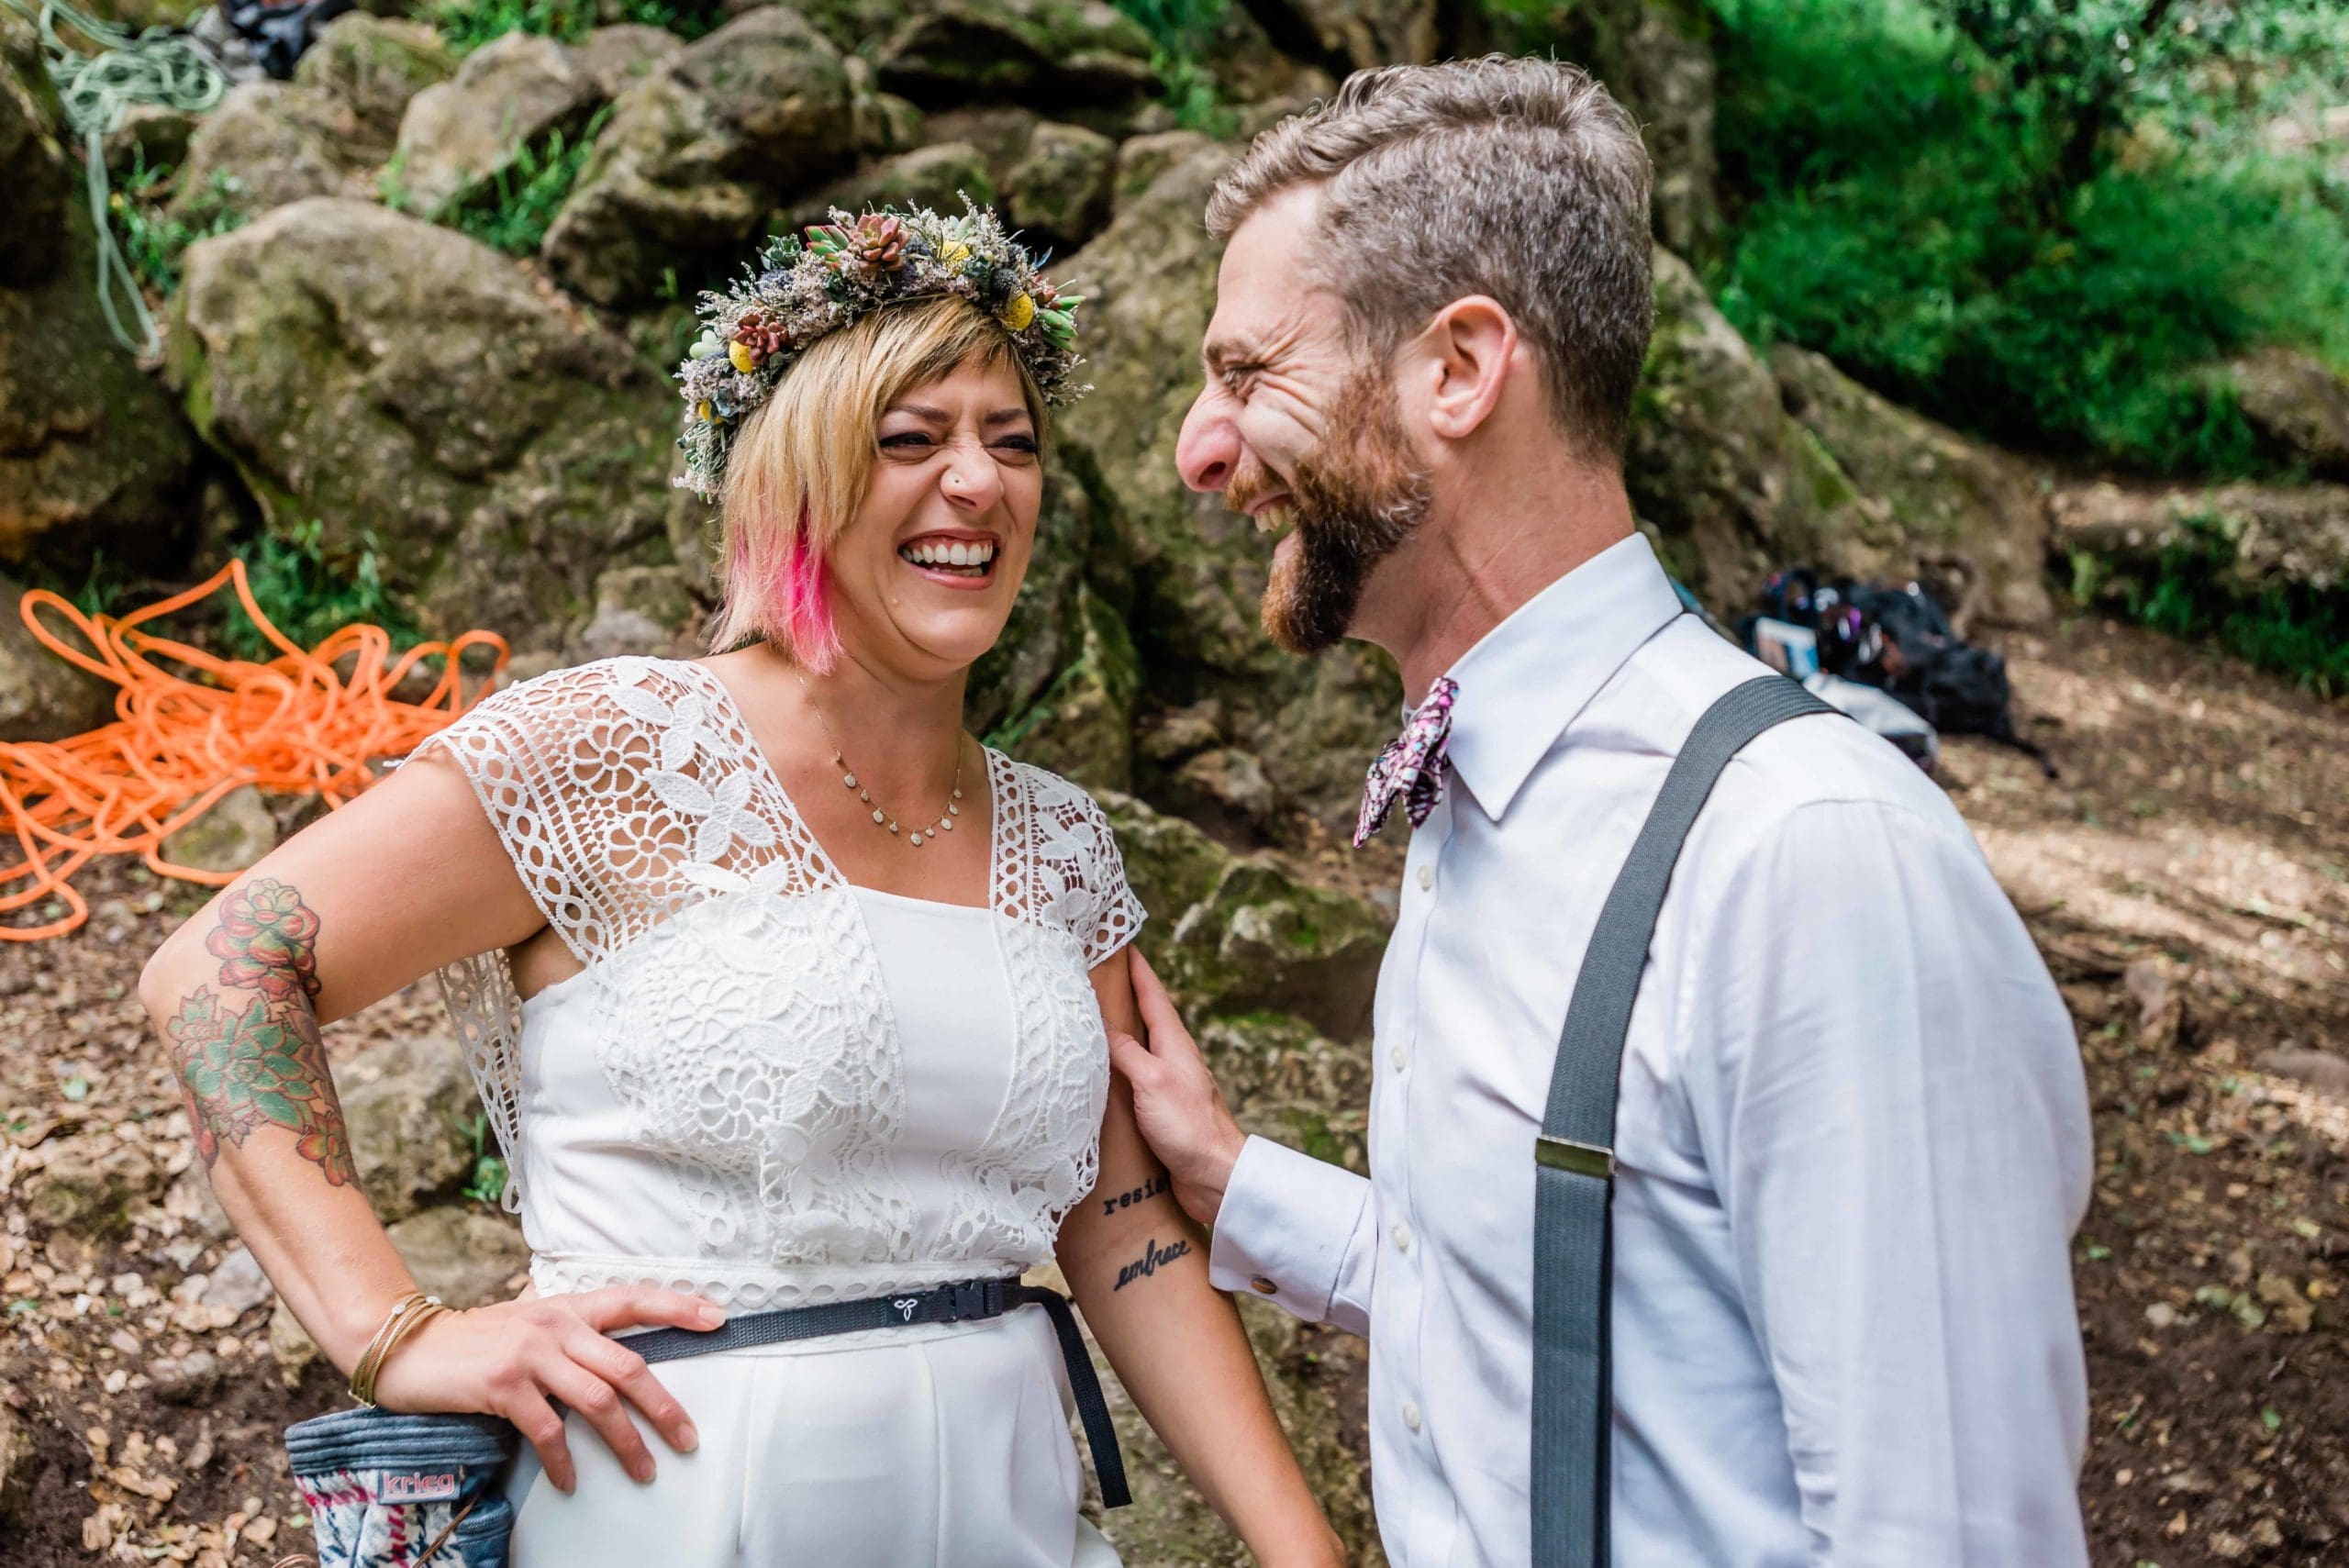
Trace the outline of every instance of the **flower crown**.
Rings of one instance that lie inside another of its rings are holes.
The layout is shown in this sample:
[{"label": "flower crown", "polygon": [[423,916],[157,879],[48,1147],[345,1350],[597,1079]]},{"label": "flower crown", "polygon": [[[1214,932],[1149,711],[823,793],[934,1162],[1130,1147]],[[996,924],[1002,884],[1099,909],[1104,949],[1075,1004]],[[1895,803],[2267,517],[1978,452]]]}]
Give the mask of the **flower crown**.
[{"label": "flower crown", "polygon": [[685,471],[675,483],[713,502],[721,496],[730,447],[743,419],[766,401],[807,346],[881,306],[928,297],[956,295],[991,315],[1003,328],[1049,406],[1069,404],[1092,388],[1073,384],[1074,372],[1084,362],[1074,350],[1075,312],[1084,296],[1060,293],[994,217],[964,195],[965,214],[947,218],[928,208],[882,207],[855,216],[833,207],[829,224],[809,226],[806,237],[774,236],[737,286],[700,296],[702,332],[677,374],[686,408],[679,446],[686,452]]}]

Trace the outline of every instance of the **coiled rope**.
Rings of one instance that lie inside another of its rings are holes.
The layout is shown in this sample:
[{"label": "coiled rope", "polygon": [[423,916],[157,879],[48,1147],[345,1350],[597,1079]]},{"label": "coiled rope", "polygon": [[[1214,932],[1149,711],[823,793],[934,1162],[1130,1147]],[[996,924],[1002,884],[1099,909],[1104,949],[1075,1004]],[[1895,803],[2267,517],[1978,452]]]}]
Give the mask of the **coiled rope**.
[{"label": "coiled rope", "polygon": [[[163,840],[199,817],[229,791],[250,784],[273,794],[316,793],[336,808],[371,784],[370,759],[405,753],[462,712],[460,659],[474,647],[494,651],[493,679],[507,660],[507,644],[495,633],[474,629],[447,642],[422,642],[394,658],[390,634],[363,622],[343,627],[306,651],[287,639],[255,602],[242,560],[234,560],[206,582],[120,617],[85,615],[68,599],[43,588],[25,592],[18,611],[34,638],[67,662],[117,684],[116,723],[57,742],[0,742],[0,816],[23,852],[21,863],[0,867],[0,915],[53,897],[65,910],[43,925],[0,926],[0,941],[30,941],[64,934],[86,922],[89,907],[68,879],[100,854],[137,852],[160,875],[212,886],[228,885],[238,874],[173,863],[162,855]],[[139,628],[213,595],[226,584],[279,656],[264,664],[223,658]],[[421,702],[402,701],[391,694],[420,662],[443,660],[441,677]],[[72,623],[87,652],[43,625],[40,611],[51,611]],[[186,666],[196,679],[160,668],[150,654]]]},{"label": "coiled rope", "polygon": [[[117,342],[140,357],[161,348],[155,322],[108,220],[108,182],[103,142],[134,105],[152,104],[198,114],[216,106],[228,86],[228,75],[206,51],[173,28],[150,28],[136,35],[93,17],[62,0],[43,0],[37,11],[27,0],[0,0],[0,4],[37,25],[44,49],[46,69],[58,92],[65,124],[83,140],[85,183],[96,247],[96,291],[103,313]],[[98,46],[99,52],[88,55],[66,44],[56,29],[61,21]],[[117,295],[128,303],[138,334],[128,329],[117,306]]]}]

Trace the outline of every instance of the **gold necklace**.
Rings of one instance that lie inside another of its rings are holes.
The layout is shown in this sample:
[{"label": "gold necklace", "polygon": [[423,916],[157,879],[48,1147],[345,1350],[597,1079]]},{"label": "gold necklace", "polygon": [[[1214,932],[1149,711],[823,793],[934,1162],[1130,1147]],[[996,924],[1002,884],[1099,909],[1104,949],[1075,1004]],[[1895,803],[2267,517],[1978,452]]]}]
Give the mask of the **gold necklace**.
[{"label": "gold necklace", "polygon": [[[828,740],[833,747],[833,763],[841,769],[844,786],[857,793],[859,801],[871,807],[871,821],[893,836],[900,835],[900,824],[886,809],[874,803],[870,791],[862,784],[845,757],[827,717],[807,688],[803,674],[793,672],[811,709],[815,711]],[[907,842],[916,850],[942,831],[952,831],[960,814],[963,793],[960,787],[963,761],[960,734],[956,735],[956,765],[950,799],[942,815],[932,824],[904,835]]]}]

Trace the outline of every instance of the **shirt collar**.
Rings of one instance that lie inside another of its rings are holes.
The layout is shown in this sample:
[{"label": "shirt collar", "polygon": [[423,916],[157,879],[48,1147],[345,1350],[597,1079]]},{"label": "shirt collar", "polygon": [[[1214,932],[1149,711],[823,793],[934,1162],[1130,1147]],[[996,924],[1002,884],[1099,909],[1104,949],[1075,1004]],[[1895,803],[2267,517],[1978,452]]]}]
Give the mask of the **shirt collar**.
[{"label": "shirt collar", "polygon": [[1684,608],[1645,537],[1634,533],[1569,572],[1491,629],[1446,673],[1459,684],[1447,753],[1453,767],[1489,816],[1497,821],[1551,745],[1638,649]]}]

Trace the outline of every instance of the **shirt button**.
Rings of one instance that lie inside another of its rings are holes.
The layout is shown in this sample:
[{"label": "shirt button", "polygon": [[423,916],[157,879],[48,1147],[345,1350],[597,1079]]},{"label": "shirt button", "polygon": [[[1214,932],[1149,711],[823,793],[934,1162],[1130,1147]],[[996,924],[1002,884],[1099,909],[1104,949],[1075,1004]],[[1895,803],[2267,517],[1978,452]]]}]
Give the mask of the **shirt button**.
[{"label": "shirt button", "polygon": [[1275,1282],[1264,1276],[1258,1275],[1250,1280],[1251,1288],[1260,1294],[1269,1296],[1277,1294],[1278,1287]]},{"label": "shirt button", "polygon": [[1419,1407],[1413,1401],[1406,1400],[1401,1407],[1401,1415],[1405,1424],[1408,1429],[1415,1433],[1420,1430],[1422,1424],[1422,1418]]},{"label": "shirt button", "polygon": [[1408,1251],[1412,1240],[1412,1231],[1407,1222],[1397,1221],[1391,1229],[1391,1236],[1395,1245],[1398,1251]]},{"label": "shirt button", "polygon": [[1396,1072],[1400,1073],[1407,1069],[1408,1061],[1408,1053],[1402,1045],[1397,1044],[1390,1050],[1390,1063]]},{"label": "shirt button", "polygon": [[1435,871],[1431,864],[1422,864],[1419,870],[1417,878],[1419,888],[1423,891],[1431,890],[1435,880]]}]

